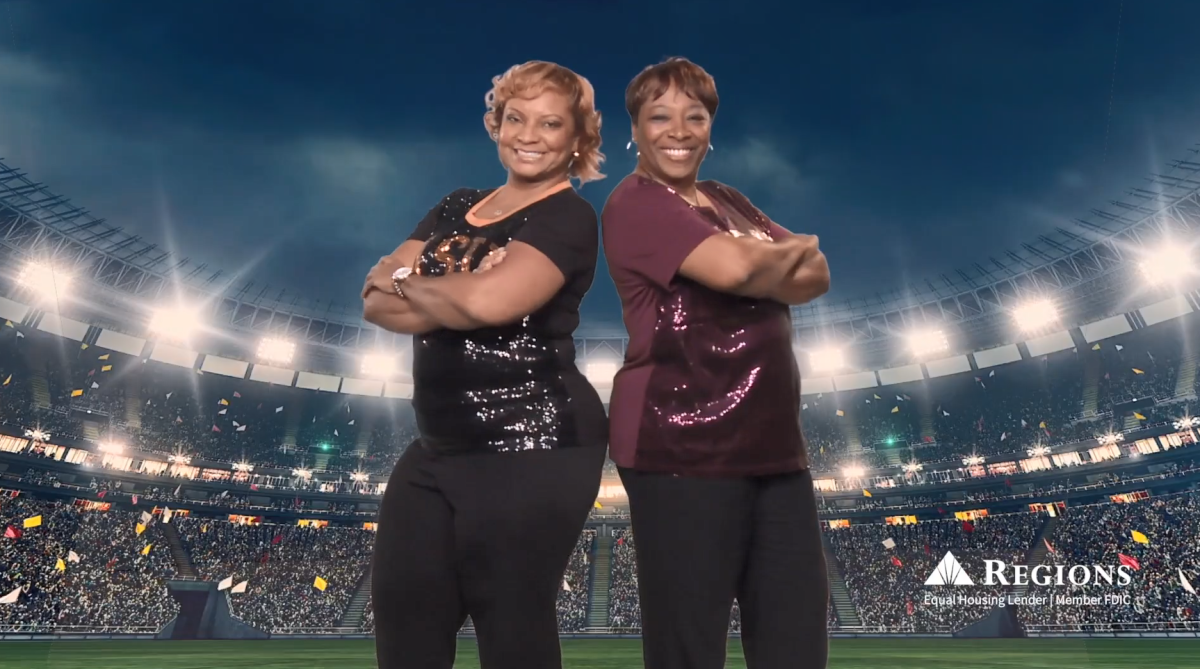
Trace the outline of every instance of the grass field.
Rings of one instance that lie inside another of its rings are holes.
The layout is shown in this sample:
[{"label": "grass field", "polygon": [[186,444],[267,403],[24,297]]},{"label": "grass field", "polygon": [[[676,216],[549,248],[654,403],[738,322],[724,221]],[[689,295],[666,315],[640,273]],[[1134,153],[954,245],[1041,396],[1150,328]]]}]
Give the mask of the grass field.
[{"label": "grass field", "polygon": [[[1009,640],[837,639],[832,641],[830,669],[1138,669],[1190,669],[1200,666],[1200,640],[1074,640],[1052,639]],[[367,669],[376,667],[372,641],[319,640],[315,641],[232,641],[190,642],[156,641],[60,642],[12,642],[0,644],[0,667],[7,669],[278,669],[287,668],[328,669]],[[640,642],[632,640],[569,640],[562,642],[565,669],[641,668]],[[455,669],[479,668],[474,642],[462,642]],[[745,668],[737,642],[731,642],[728,669]]]}]

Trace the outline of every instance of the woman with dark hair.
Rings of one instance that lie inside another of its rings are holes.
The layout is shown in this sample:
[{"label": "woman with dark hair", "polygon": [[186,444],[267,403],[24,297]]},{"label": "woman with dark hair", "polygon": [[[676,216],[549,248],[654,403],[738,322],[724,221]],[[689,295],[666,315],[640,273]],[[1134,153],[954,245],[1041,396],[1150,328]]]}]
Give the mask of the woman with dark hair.
[{"label": "woman with dark hair", "polygon": [[630,83],[625,98],[638,151],[638,167],[613,190],[602,213],[602,236],[608,265],[621,299],[629,341],[624,365],[615,377],[610,406],[610,451],[628,495],[635,543],[646,669],[717,669],[724,666],[730,614],[735,598],[741,608],[743,650],[749,669],[791,669],[826,666],[828,582],[813,488],[800,421],[800,378],[793,348],[790,306],[810,301],[829,290],[829,268],[814,236],[794,234],[773,222],[738,191],[718,182],[697,180],[719,102],[714,81],[701,67],[677,57],[646,69]]},{"label": "woman with dark hair", "polygon": [[556,604],[565,569],[598,493],[606,451],[607,423],[599,396],[576,366],[572,334],[579,322],[579,304],[593,281],[599,245],[595,210],[571,187],[571,177],[583,182],[600,178],[600,119],[589,82],[562,66],[537,61],[516,66],[494,80],[484,121],[509,177],[500,189],[457,189],[430,211],[407,241],[370,271],[363,291],[365,319],[389,331],[413,334],[413,403],[420,437],[404,453],[391,476],[381,506],[371,578],[379,667],[452,668],[458,632],[469,614],[474,622],[482,668],[489,669],[557,669],[561,667]]}]

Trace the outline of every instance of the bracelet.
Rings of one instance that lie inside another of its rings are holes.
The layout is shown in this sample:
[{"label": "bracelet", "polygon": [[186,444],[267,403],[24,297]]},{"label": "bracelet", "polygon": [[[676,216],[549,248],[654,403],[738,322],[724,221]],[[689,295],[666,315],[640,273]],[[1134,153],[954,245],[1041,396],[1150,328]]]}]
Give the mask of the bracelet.
[{"label": "bracelet", "polygon": [[392,284],[396,294],[405,299],[405,296],[402,290],[402,285],[404,282],[413,272],[412,268],[406,267],[400,267],[392,275]]}]

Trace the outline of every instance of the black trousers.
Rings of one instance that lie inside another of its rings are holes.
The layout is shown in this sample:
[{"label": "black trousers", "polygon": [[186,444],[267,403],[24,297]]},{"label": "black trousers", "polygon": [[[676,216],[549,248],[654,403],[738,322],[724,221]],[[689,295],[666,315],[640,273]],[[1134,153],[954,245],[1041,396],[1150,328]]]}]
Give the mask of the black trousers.
[{"label": "black trousers", "polygon": [[637,564],[645,669],[720,669],[725,666],[730,615],[735,598],[741,610],[743,648],[748,669],[825,669],[828,656],[827,618],[829,587],[811,474],[807,471],[755,478],[694,478],[621,469],[620,474],[629,499]]},{"label": "black trousers", "polygon": [[483,669],[559,669],[561,665],[556,603],[564,572],[598,493],[605,456],[605,448],[572,448],[503,453],[438,455],[415,444],[404,453],[391,476],[382,501],[372,569],[372,593],[376,624],[377,655],[380,669],[450,669],[454,663],[457,633],[469,614],[473,619]]}]

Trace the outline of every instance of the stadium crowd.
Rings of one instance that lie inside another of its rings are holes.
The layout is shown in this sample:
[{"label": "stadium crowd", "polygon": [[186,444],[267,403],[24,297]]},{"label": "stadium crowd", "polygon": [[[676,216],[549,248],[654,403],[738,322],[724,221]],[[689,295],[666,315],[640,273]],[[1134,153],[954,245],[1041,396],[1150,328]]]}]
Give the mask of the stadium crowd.
[{"label": "stadium crowd", "polygon": [[245,593],[230,595],[233,614],[256,628],[270,632],[283,632],[303,628],[328,628],[337,627],[369,564],[375,534],[369,530],[335,527],[315,528],[290,525],[249,525],[197,518],[177,520],[177,529],[197,571],[203,579],[220,582],[230,577],[233,584],[248,582]]},{"label": "stadium crowd", "polygon": [[[93,346],[85,347],[43,332],[7,327],[0,331],[0,371],[8,381],[0,390],[0,407],[9,425],[36,426],[59,437],[81,437],[89,423],[102,438],[153,452],[223,462],[247,462],[259,467],[302,468],[386,475],[416,434],[411,408],[406,402],[313,391],[254,382],[152,362]],[[1023,451],[1031,446],[1066,443],[1121,429],[1129,412],[1113,413],[1113,403],[1152,397],[1161,404],[1142,409],[1145,424],[1170,421],[1197,409],[1194,370],[1182,370],[1193,382],[1191,390],[1178,388],[1182,367],[1196,361],[1185,353],[1182,337],[1155,329],[1133,332],[1093,346],[1059,352],[989,369],[885,387],[804,396],[802,413],[814,468],[824,472],[847,466],[885,467],[915,460],[924,464],[957,463],[967,455],[991,456]]]},{"label": "stadium crowd", "polygon": [[114,630],[158,630],[175,616],[179,607],[167,592],[166,581],[175,576],[175,567],[164,538],[154,523],[139,525],[141,512],[97,509],[85,510],[82,506],[23,497],[0,497],[0,527],[5,532],[0,544],[0,597],[21,589],[15,604],[0,605],[0,628],[39,631],[65,627]]},{"label": "stadium crowd", "polygon": [[[1031,586],[1030,594],[1068,598],[1053,606],[1023,607],[1018,609],[1023,622],[1030,625],[1063,626],[1086,629],[1106,629],[1110,626],[1123,624],[1200,621],[1200,599],[1182,586],[1186,582],[1200,588],[1200,492],[1190,491],[1169,497],[1150,500],[1135,504],[1101,504],[1068,508],[1055,525],[1043,563],[1069,569],[1074,565],[1101,565],[1111,567],[1124,563],[1134,570],[1134,577],[1128,587],[1114,586],[1102,581],[1077,584]],[[1082,596],[1128,595],[1127,600],[1092,603],[1094,599],[1077,599]]]},{"label": "stadium crowd", "polygon": [[[35,468],[3,467],[0,480],[71,491],[115,506],[105,511],[21,496],[0,498],[0,524],[14,535],[0,539],[0,597],[20,587],[17,603],[0,606],[0,621],[6,625],[160,627],[178,611],[164,584],[177,570],[157,519],[137,533],[141,506],[161,504],[191,508],[196,516],[173,520],[189,559],[203,579],[247,581],[245,593],[229,593],[233,613],[254,627],[273,632],[344,625],[347,606],[361,585],[375,535],[360,526],[374,514],[374,501],[314,500],[278,491],[370,494],[377,490],[346,477],[322,481],[296,476],[270,480],[237,474],[198,486],[173,467],[152,479],[128,480],[118,457],[104,457],[75,475]],[[13,326],[0,329],[0,415],[10,435],[35,427],[60,439],[96,438],[170,456],[329,472],[386,474],[415,435],[411,408],[404,402],[274,386],[150,362]],[[819,499],[825,513],[938,507],[946,517],[905,526],[863,522],[824,531],[860,624],[916,631],[960,628],[984,616],[986,608],[933,606],[923,601],[924,580],[948,551],[971,573],[979,573],[983,558],[1022,563],[1041,545],[1039,532],[1049,526],[1047,561],[1111,563],[1118,552],[1139,562],[1136,596],[1129,606],[1022,610],[1026,624],[1096,625],[1195,619],[1197,605],[1179,588],[1181,569],[1199,583],[1195,493],[1141,502],[1073,507],[1057,520],[1030,513],[995,514],[970,522],[950,519],[954,511],[1004,501],[1168,480],[1197,472],[1198,458],[1182,458],[1148,469],[1131,462],[1125,471],[1014,484],[1001,475],[970,491],[914,489],[911,494]],[[1086,439],[1130,424],[1166,424],[1197,413],[1195,362],[1179,338],[1144,330],[1103,342],[986,370],[881,388],[804,396],[802,413],[812,458],[819,472],[851,465],[871,468],[917,460],[929,467],[961,468],[965,455],[1024,455],[1027,448]],[[634,537],[625,528],[614,531],[607,622],[613,628],[640,627]],[[559,619],[564,632],[587,628],[596,549],[595,533],[582,535],[559,594]],[[317,514],[333,523],[327,528],[237,523],[202,516],[231,510]],[[34,442],[23,455],[62,460],[62,449]],[[592,516],[622,527],[628,514],[618,509],[598,509]],[[369,601],[358,629],[375,629]],[[730,615],[730,631],[741,629],[736,604]],[[1113,406],[1138,399],[1137,413]],[[24,528],[24,521],[40,514],[42,526]],[[1149,544],[1130,539],[1131,528],[1145,534]],[[830,603],[831,626],[837,625],[836,603]],[[917,474],[908,482],[936,483]]]},{"label": "stadium crowd", "polygon": [[[917,524],[891,525],[877,523],[857,524],[844,528],[826,530],[826,535],[849,591],[858,618],[863,626],[918,631],[954,631],[978,621],[991,610],[992,606],[949,605],[927,604],[925,582],[949,551],[968,574],[984,574],[983,559],[999,559],[1008,564],[1024,564],[1041,527],[1044,516],[1027,513],[987,516],[972,522],[949,519],[924,521]],[[988,586],[977,580],[970,594],[981,597],[998,597],[1004,590],[1002,586]]]}]

